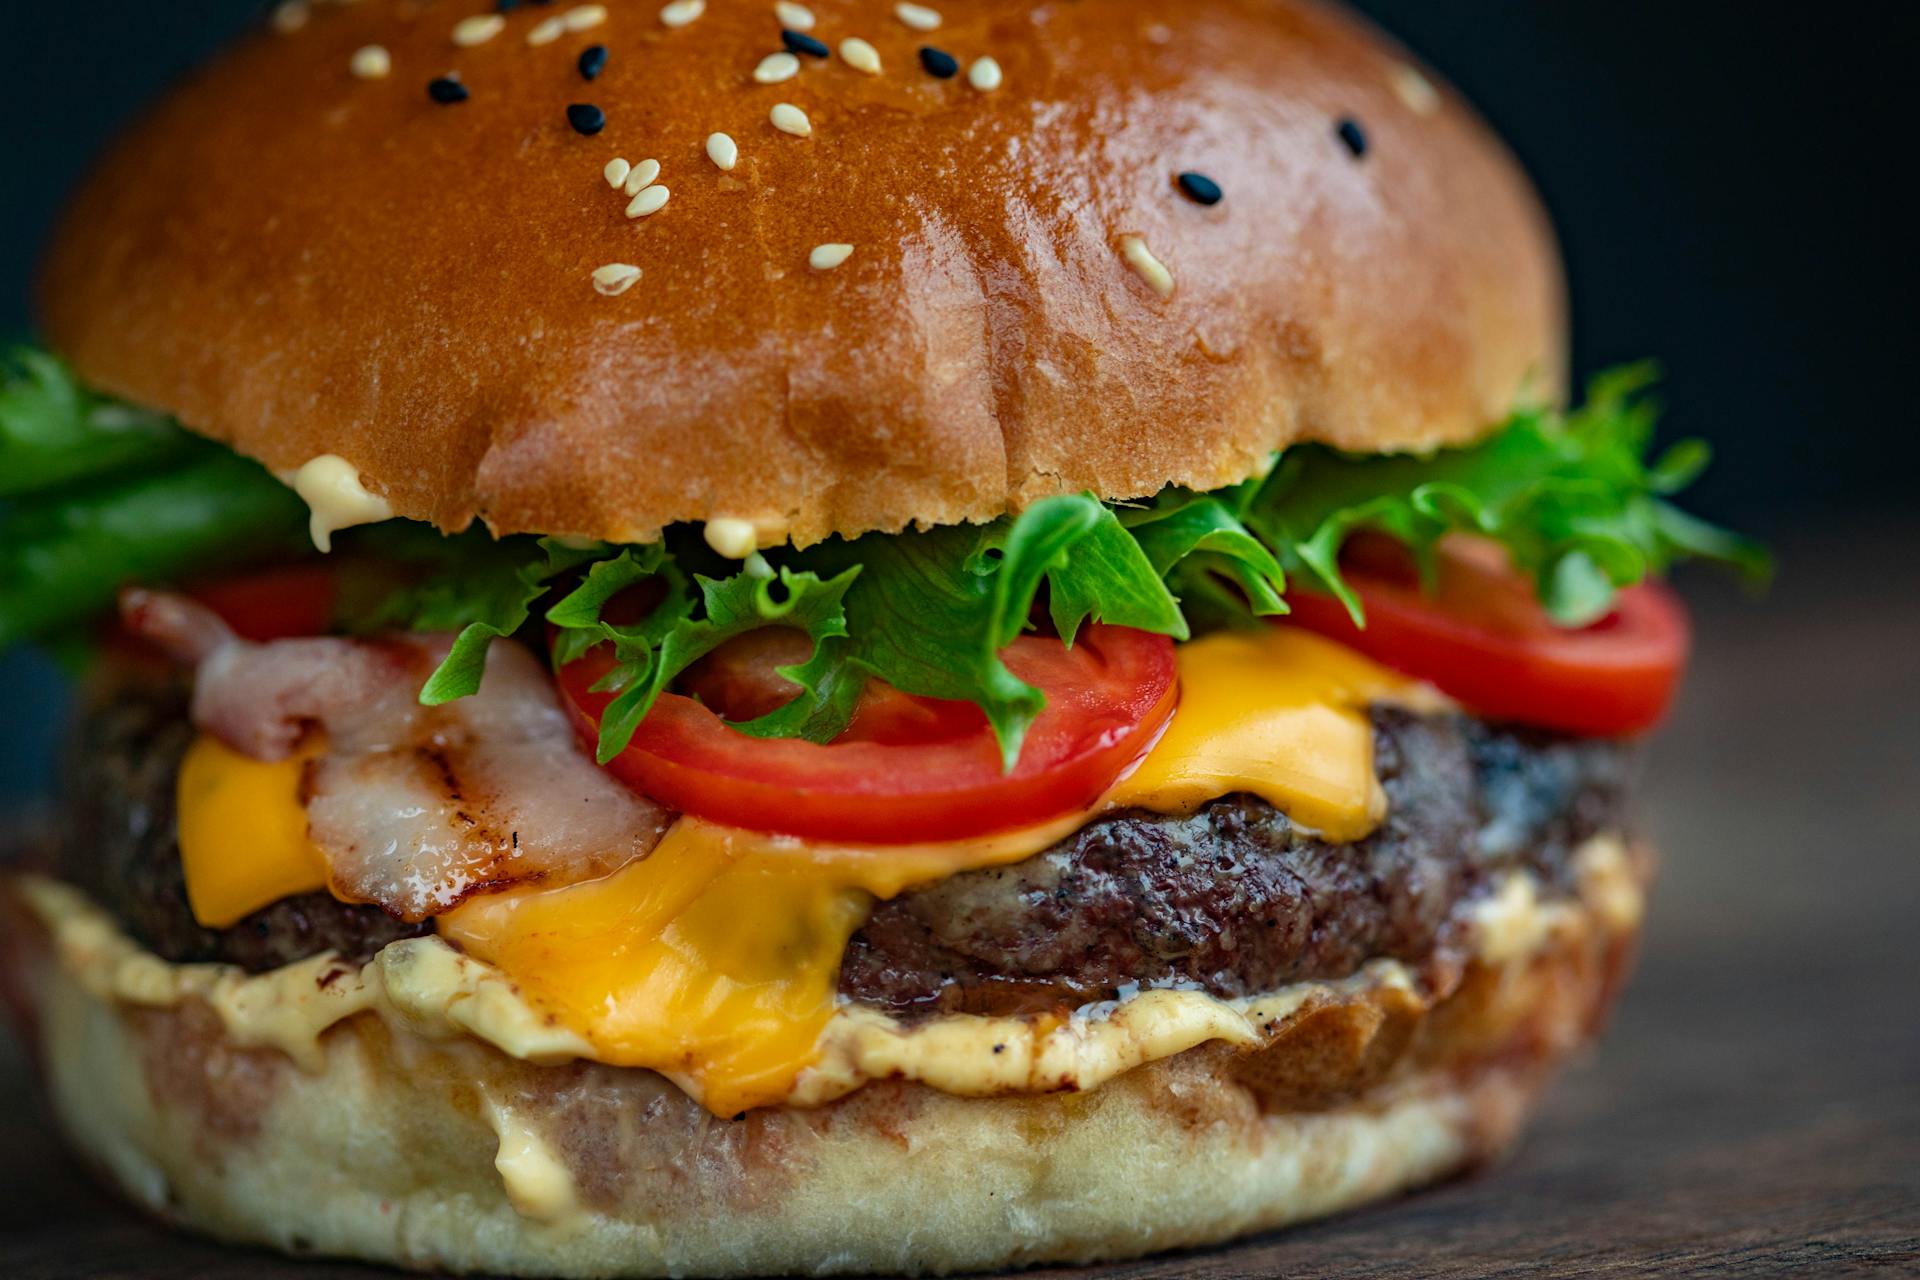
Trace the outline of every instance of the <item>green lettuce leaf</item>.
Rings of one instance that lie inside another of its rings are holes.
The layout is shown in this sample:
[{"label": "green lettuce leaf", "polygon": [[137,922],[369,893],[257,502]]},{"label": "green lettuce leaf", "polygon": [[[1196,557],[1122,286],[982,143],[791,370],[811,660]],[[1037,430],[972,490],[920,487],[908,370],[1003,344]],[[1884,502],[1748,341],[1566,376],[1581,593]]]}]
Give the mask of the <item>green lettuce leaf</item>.
[{"label": "green lettuce leaf", "polygon": [[[1047,569],[1049,617],[1058,635],[1070,645],[1082,624],[1091,619],[1146,630],[1184,640],[1190,636],[1188,625],[1165,581],[1169,565],[1185,557],[1185,550],[1172,554],[1166,565],[1156,561],[1154,550],[1135,528],[1126,527],[1118,513],[1087,495],[1049,500],[1094,509],[1090,525]],[[1044,502],[1022,514],[1022,521],[1048,505]]]},{"label": "green lettuce leaf", "polygon": [[[607,643],[615,656],[598,753],[604,761],[622,749],[655,701],[687,667],[730,639],[767,626],[795,628],[813,641],[809,658],[782,671],[801,691],[786,707],[733,728],[749,735],[828,741],[847,725],[864,683],[875,677],[915,695],[970,701],[984,709],[1010,768],[1045,697],[1007,668],[1002,652],[1029,628],[1048,627],[1070,644],[1088,622],[1117,623],[1179,638],[1284,612],[1290,583],[1334,592],[1364,625],[1359,600],[1339,568],[1345,541],[1363,530],[1399,539],[1428,567],[1440,538],[1466,531],[1501,543],[1559,622],[1577,626],[1604,614],[1618,591],[1687,557],[1719,561],[1761,579],[1769,567],[1758,545],[1682,512],[1669,500],[1708,463],[1706,446],[1685,440],[1649,461],[1656,406],[1643,394],[1652,369],[1638,365],[1596,379],[1584,406],[1570,413],[1525,408],[1476,445],[1416,455],[1351,455],[1315,445],[1286,450],[1265,477],[1206,494],[1171,489],[1144,503],[1110,504],[1084,494],[1049,498],[992,523],[865,537],[768,552],[731,566],[682,529],[661,544],[621,547],[469,532],[452,538],[403,520],[348,533],[343,541],[342,597],[349,627],[457,631],[451,651],[420,693],[429,705],[475,693],[493,640],[547,624],[558,664]],[[94,396],[49,355],[26,350],[0,367],[0,642],[61,635],[105,607],[125,582],[167,582],[264,559],[302,554],[303,504],[262,469],[155,416]]]},{"label": "green lettuce leaf", "polygon": [[202,450],[201,444],[166,417],[97,396],[78,383],[63,362],[45,352],[23,347],[0,357],[0,500],[39,494],[79,481],[182,461]]},{"label": "green lettuce leaf", "polygon": [[118,589],[132,582],[165,584],[297,553],[304,544],[305,509],[299,499],[256,464],[179,429],[170,419],[101,397],[79,384],[61,361],[41,351],[21,348],[0,359],[0,649],[31,638],[71,647],[72,633],[112,605]]},{"label": "green lettuce leaf", "polygon": [[1109,507],[1088,495],[1066,495],[1039,501],[1016,517],[980,526],[958,526],[830,543],[798,554],[803,563],[860,567],[861,576],[846,598],[850,636],[843,659],[863,672],[916,695],[975,702],[985,712],[998,737],[1008,767],[1016,760],[1027,730],[1044,706],[1044,695],[1008,670],[1000,652],[1029,627],[1043,583],[1049,591],[1048,610],[1055,629],[1068,643],[1089,619],[1185,637],[1187,626],[1161,575]]},{"label": "green lettuce leaf", "polygon": [[1284,570],[1272,552],[1245,526],[1237,489],[1226,491],[1224,497],[1173,490],[1163,495],[1147,510],[1126,513],[1122,518],[1157,573],[1167,580],[1184,602],[1190,594],[1219,598],[1220,581],[1228,581],[1240,592],[1236,608],[1260,617],[1286,613]]},{"label": "green lettuce leaf", "polygon": [[[875,677],[912,694],[974,702],[987,712],[1010,766],[1045,697],[1006,668],[1001,652],[1031,626],[1043,590],[1051,623],[1069,644],[1084,623],[1095,620],[1185,637],[1187,624],[1148,551],[1108,506],[1085,494],[1043,499],[1017,517],[986,524],[839,540],[785,555],[777,571],[758,558],[725,579],[698,577],[696,595],[660,548],[630,549],[593,565],[577,588],[547,611],[546,620],[562,630],[554,658],[562,663],[600,642],[612,642],[619,665],[602,687],[619,692],[603,718],[599,754],[606,760],[623,748],[659,693],[686,667],[732,637],[767,625],[803,630],[815,643],[809,660],[781,670],[801,691],[786,707],[734,728],[751,735],[829,740],[845,727],[866,679]],[[1252,537],[1228,518],[1216,517],[1190,536],[1156,538],[1154,552],[1171,565],[1217,536],[1220,546]],[[603,609],[616,595],[657,578],[662,597],[641,622],[618,627],[603,620]],[[1236,544],[1219,554],[1263,561],[1273,577],[1261,589],[1277,594],[1279,570],[1269,555]]]},{"label": "green lettuce leaf", "polygon": [[354,621],[361,630],[392,628],[416,631],[458,631],[449,653],[424,684],[419,700],[425,705],[437,705],[474,694],[480,688],[488,650],[494,640],[513,634],[528,622],[532,606],[547,593],[556,577],[608,553],[605,544],[574,545],[547,538],[512,538],[495,541],[479,530],[444,538],[418,527],[400,526],[408,533],[403,542],[389,539],[386,552],[395,559],[431,562],[434,570],[418,582],[397,589],[370,614]]},{"label": "green lettuce leaf", "polygon": [[1316,445],[1290,450],[1246,501],[1245,519],[1286,566],[1339,597],[1358,623],[1365,624],[1360,602],[1340,572],[1338,556],[1346,540],[1361,529],[1384,533],[1406,544],[1425,564],[1441,536],[1456,531],[1478,533],[1505,546],[1518,568],[1532,576],[1547,611],[1562,625],[1580,626],[1606,613],[1618,589],[1660,573],[1681,556],[1721,561],[1758,580],[1769,573],[1767,555],[1757,544],[1683,515],[1663,499],[1705,465],[1705,445],[1683,441],[1649,466],[1644,460],[1656,411],[1639,393],[1653,377],[1650,366],[1633,366],[1596,379],[1583,408],[1565,415],[1538,409],[1516,413],[1502,429],[1477,445],[1420,455],[1349,455]]},{"label": "green lettuce leaf", "polygon": [[166,584],[298,553],[307,545],[305,504],[256,464],[213,444],[196,446],[172,467],[74,483],[0,506],[0,650],[22,640],[52,635],[110,609],[120,588],[131,583]]},{"label": "green lettuce leaf", "polygon": [[[806,633],[816,644],[813,660],[782,671],[804,687],[799,700],[778,711],[780,728],[802,729],[821,714],[828,696],[819,689],[829,672],[813,670],[823,644],[848,635],[843,598],[861,570],[853,567],[830,579],[783,568],[776,577],[743,571],[721,581],[697,575],[698,605],[682,581],[668,580],[666,595],[636,624],[618,625],[604,621],[603,608],[621,592],[660,574],[660,558],[625,553],[594,566],[580,586],[547,611],[547,620],[567,633],[585,633],[587,646],[606,639],[615,645],[616,666],[595,688],[616,693],[602,717],[596,755],[603,765],[621,752],[662,691],[691,664],[733,638],[764,627],[787,627]],[[556,658],[583,651],[580,641],[568,640],[556,649]],[[822,724],[814,730],[824,740],[845,727],[843,718],[836,724]],[[832,704],[850,717],[852,703],[843,697]],[[741,728],[765,735],[768,726],[751,722]]]}]

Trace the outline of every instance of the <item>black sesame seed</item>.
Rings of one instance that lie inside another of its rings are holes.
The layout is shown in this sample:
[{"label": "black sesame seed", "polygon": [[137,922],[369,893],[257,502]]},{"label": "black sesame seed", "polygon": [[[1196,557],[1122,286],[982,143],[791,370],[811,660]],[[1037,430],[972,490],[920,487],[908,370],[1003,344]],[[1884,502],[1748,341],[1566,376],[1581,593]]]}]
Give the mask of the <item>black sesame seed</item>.
[{"label": "black sesame seed", "polygon": [[807,34],[788,28],[781,28],[781,38],[786,48],[797,54],[803,54],[817,58],[826,58],[830,56],[830,50],[825,43]]},{"label": "black sesame seed", "polygon": [[572,127],[581,134],[590,136],[600,133],[607,123],[605,113],[598,105],[583,103],[573,103],[566,108],[567,119]]},{"label": "black sesame seed", "polygon": [[1364,157],[1368,148],[1368,139],[1359,122],[1350,117],[1342,117],[1336,125],[1336,134],[1355,158]]},{"label": "black sesame seed", "polygon": [[954,56],[940,49],[928,46],[919,49],[919,57],[923,66],[930,74],[943,79],[952,77],[959,71],[959,64]]},{"label": "black sesame seed", "polygon": [[608,61],[609,53],[605,45],[594,44],[583,51],[578,60],[578,70],[584,79],[592,81],[603,71]]},{"label": "black sesame seed", "polygon": [[1222,191],[1218,184],[1206,176],[1194,171],[1185,171],[1178,174],[1176,178],[1177,185],[1184,194],[1201,205],[1210,206],[1218,203],[1222,197]]},{"label": "black sesame seed", "polygon": [[438,77],[428,84],[428,94],[433,101],[445,105],[457,104],[466,101],[470,96],[470,90],[460,80],[450,77]]},{"label": "black sesame seed", "polygon": [[497,13],[505,14],[511,12],[519,7],[521,0],[495,0],[494,8]]}]

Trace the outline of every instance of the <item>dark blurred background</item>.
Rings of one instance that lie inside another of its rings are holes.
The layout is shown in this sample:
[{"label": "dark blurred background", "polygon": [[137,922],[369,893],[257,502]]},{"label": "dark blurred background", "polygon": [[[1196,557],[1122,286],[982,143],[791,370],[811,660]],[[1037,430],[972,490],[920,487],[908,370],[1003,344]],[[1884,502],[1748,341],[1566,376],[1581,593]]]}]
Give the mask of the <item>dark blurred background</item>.
[{"label": "dark blurred background", "polygon": [[[1898,194],[1912,162],[1910,33],[1897,6],[1840,3],[1816,13],[1803,7],[1655,0],[1574,3],[1366,0],[1359,5],[1475,101],[1536,177],[1559,227],[1571,271],[1576,367],[1582,373],[1651,354],[1664,364],[1668,433],[1706,436],[1720,458],[1689,500],[1699,512],[1775,539],[1789,574],[1809,533],[1875,527],[1917,505],[1908,498],[1920,460],[1920,435],[1898,368],[1914,353],[1912,201]],[[0,212],[0,333],[29,333],[32,263],[66,193],[105,140],[146,102],[259,11],[241,0],[96,1],[18,9],[0,46],[0,166],[8,191]],[[0,770],[0,802],[45,780],[46,737],[17,730],[53,716],[56,680],[37,658],[0,658],[0,712],[14,725]]]}]

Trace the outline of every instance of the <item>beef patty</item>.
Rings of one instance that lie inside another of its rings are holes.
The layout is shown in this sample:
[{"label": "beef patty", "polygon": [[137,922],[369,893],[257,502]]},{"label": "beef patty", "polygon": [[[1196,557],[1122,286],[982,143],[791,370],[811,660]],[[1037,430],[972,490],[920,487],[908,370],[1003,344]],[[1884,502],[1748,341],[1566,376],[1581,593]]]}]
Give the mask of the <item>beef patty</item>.
[{"label": "beef patty", "polygon": [[188,691],[185,683],[130,680],[92,698],[81,716],[65,771],[66,820],[63,826],[60,872],[84,888],[117,917],[132,937],[160,956],[173,962],[221,962],[259,973],[332,949],[359,963],[392,941],[432,931],[430,925],[408,925],[372,906],[344,904],[323,892],[284,899],[223,930],[202,928],[190,910],[176,833],[175,784],[180,763],[195,734],[188,718]]},{"label": "beef patty", "polygon": [[1364,840],[1334,845],[1301,830],[1271,804],[1246,794],[1224,797],[1183,818],[1129,810],[1097,820],[1058,845],[1019,864],[967,872],[879,905],[849,946],[840,981],[843,995],[894,1009],[990,1012],[1110,999],[1129,985],[1194,985],[1220,995],[1254,994],[1300,980],[1346,977],[1372,958],[1446,962],[1468,910],[1508,870],[1529,869],[1550,895],[1571,891],[1571,853],[1589,835],[1621,827],[1633,760],[1621,744],[1494,727],[1462,715],[1424,716],[1381,706],[1372,712],[1376,767],[1388,799],[1388,817]]},{"label": "beef patty", "polygon": [[[1570,852],[1591,834],[1621,827],[1633,753],[1622,745],[1492,726],[1461,715],[1422,716],[1384,706],[1372,712],[1377,769],[1387,795],[1388,817],[1361,841],[1331,845],[1299,829],[1271,804],[1247,795],[1226,796],[1185,817],[1126,811],[1100,818],[1055,846],[1017,865],[966,872],[879,905],[848,947],[839,984],[844,996],[897,1011],[1005,1011],[1112,998],[1129,985],[1190,984],[1223,995],[1255,993],[1303,979],[1343,977],[1373,958],[1446,963],[1468,909],[1509,869],[1530,869],[1550,894],[1570,891]],[[176,962],[221,961],[259,972],[331,949],[362,961],[391,941],[423,932],[372,907],[342,904],[324,893],[291,897],[220,931],[202,928],[189,910],[174,825],[174,774],[192,735],[179,686],[122,687],[83,717],[70,772],[65,873],[95,894],[144,946]]]}]

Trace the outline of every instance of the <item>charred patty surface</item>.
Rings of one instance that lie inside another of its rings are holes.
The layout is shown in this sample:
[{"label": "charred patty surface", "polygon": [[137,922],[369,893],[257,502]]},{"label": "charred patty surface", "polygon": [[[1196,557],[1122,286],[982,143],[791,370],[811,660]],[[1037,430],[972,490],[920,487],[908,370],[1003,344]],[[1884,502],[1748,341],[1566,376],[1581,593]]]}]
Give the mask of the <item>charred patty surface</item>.
[{"label": "charred patty surface", "polygon": [[1022,1007],[1109,999],[1126,985],[1192,984],[1221,995],[1252,994],[1303,979],[1346,977],[1374,957],[1422,963],[1442,954],[1469,906],[1506,870],[1529,867],[1552,892],[1567,890],[1571,852],[1584,838],[1622,823],[1630,753],[1616,744],[1494,728],[1464,716],[1425,717],[1381,707],[1373,713],[1376,767],[1390,802],[1387,820],[1363,841],[1331,845],[1303,832],[1267,802],[1245,795],[1223,798],[1184,818],[1128,811],[1096,821],[1052,849],[1017,865],[967,872],[880,905],[851,943],[840,978],[843,995],[899,1010],[1011,1011]]},{"label": "charred patty surface", "polygon": [[[1186,817],[1128,811],[1105,817],[1022,864],[964,873],[879,905],[848,948],[839,985],[844,996],[901,1012],[955,1010],[999,1012],[1109,998],[1128,985],[1192,984],[1225,996],[1264,991],[1301,979],[1346,977],[1371,958],[1442,961],[1466,911],[1506,870],[1529,867],[1551,892],[1568,889],[1570,852],[1589,834],[1621,826],[1632,753],[1622,746],[1489,726],[1465,716],[1424,716],[1384,707],[1373,712],[1376,766],[1390,803],[1387,821],[1361,842],[1329,845],[1300,830],[1270,804],[1247,795],[1225,797]],[[343,904],[322,893],[287,899],[223,931],[202,928],[189,911],[174,825],[174,775],[192,735],[180,686],[138,685],[119,688],[84,718],[70,771],[65,873],[95,894],[141,943],[170,961],[222,961],[260,972],[330,949],[362,961],[393,940],[423,932],[372,907]]]}]

